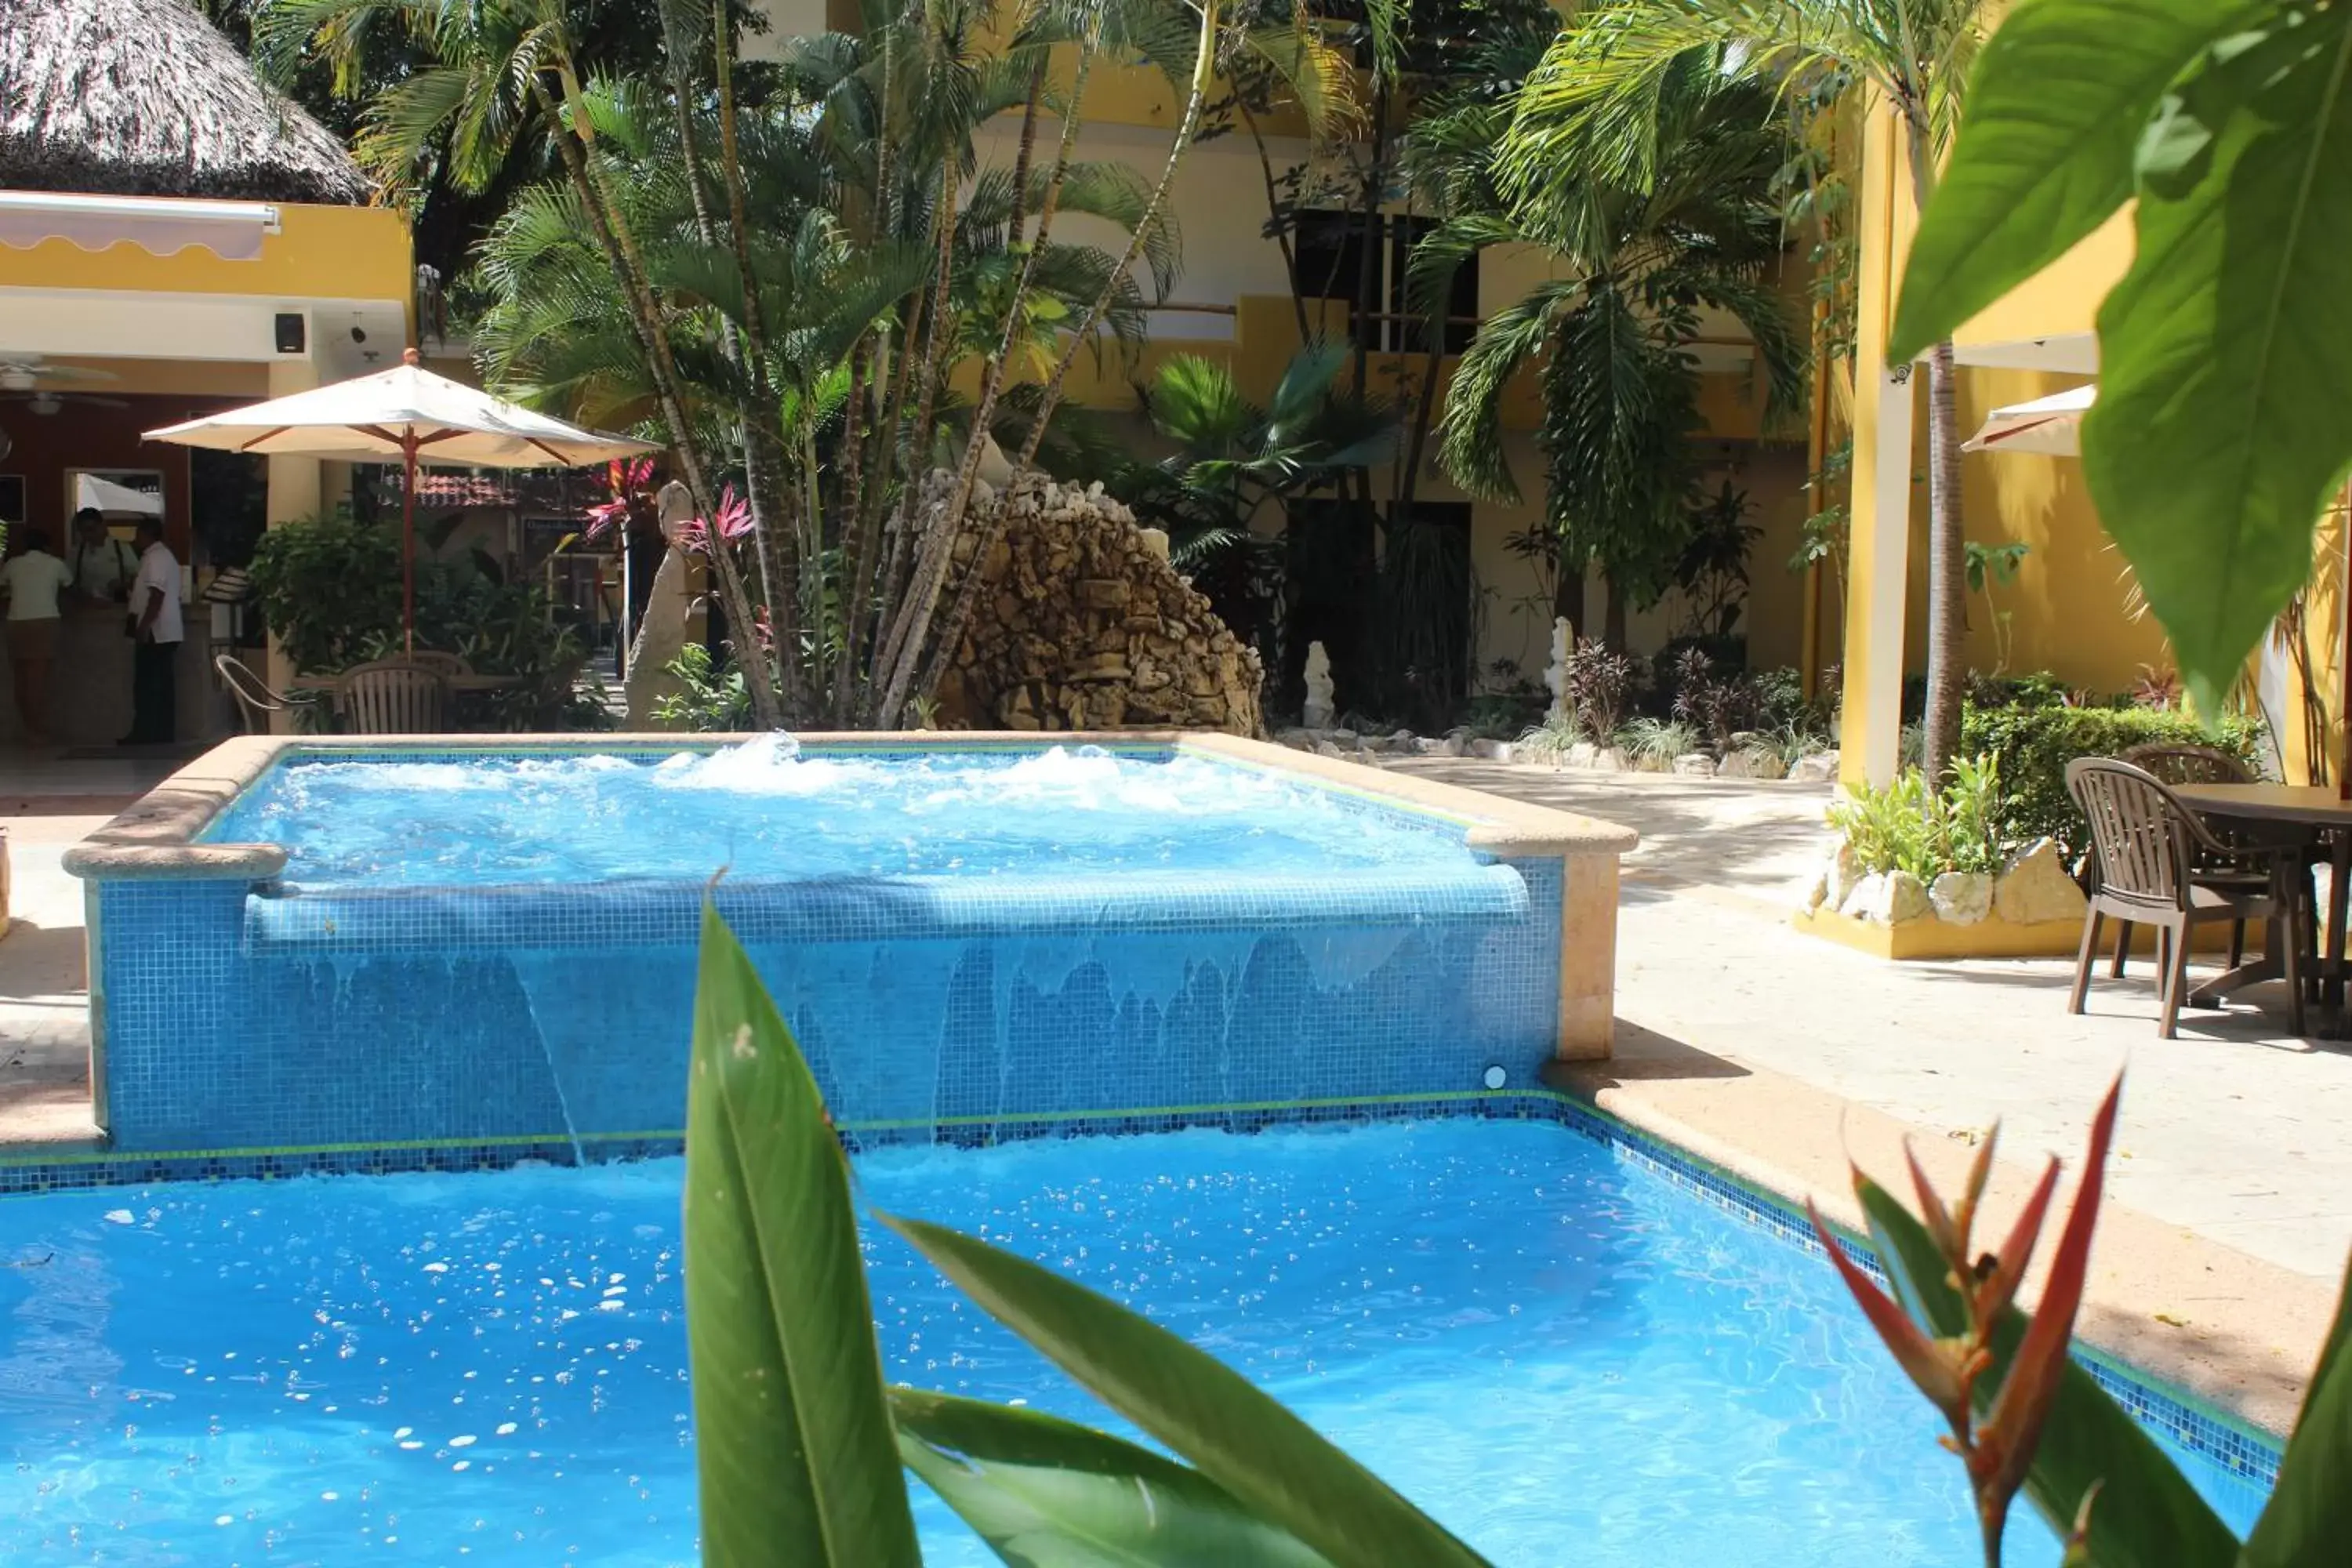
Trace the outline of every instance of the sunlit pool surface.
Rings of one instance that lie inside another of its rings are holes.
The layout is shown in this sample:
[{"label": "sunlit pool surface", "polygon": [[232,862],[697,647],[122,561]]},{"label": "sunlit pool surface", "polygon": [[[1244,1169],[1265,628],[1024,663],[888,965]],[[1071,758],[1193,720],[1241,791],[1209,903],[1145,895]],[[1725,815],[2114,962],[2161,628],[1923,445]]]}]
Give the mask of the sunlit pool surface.
[{"label": "sunlit pool surface", "polygon": [[268,773],[203,835],[210,842],[284,844],[290,857],[286,879],[301,886],[448,886],[707,877],[724,868],[734,878],[971,876],[1118,869],[1327,876],[1353,869],[1469,869],[1475,863],[1458,826],[1363,805],[1287,774],[1191,755],[1117,755],[1091,746],[1012,752],[804,753],[781,735],[711,752],[292,762]]},{"label": "sunlit pool surface", "polygon": [[[1236,1136],[1207,1131],[877,1152],[858,1162],[866,1200],[980,1232],[1124,1299],[1244,1370],[1501,1565],[1971,1563],[1975,1536],[1957,1462],[1935,1447],[1936,1421],[1877,1346],[1823,1263],[1618,1161],[1605,1146],[1549,1124],[1461,1121]],[[0,1201],[0,1563],[663,1564],[694,1562],[696,1499],[677,1224],[679,1161],[629,1165],[86,1191]],[[893,1378],[1103,1420],[1090,1401],[887,1237],[867,1243],[887,1370]],[[972,1565],[994,1561],[940,1506],[918,1497],[928,1563]],[[2260,1500],[2198,1458],[2182,1460],[2240,1529]],[[2053,1537],[2021,1507],[2010,1563],[2055,1563]]]}]

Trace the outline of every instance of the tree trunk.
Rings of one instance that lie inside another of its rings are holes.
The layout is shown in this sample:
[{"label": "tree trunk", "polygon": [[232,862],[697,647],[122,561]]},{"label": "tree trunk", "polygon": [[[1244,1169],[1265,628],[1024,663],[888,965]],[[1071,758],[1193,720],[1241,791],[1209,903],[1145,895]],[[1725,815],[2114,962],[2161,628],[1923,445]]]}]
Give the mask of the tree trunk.
[{"label": "tree trunk", "polygon": [[712,521],[711,557],[725,614],[737,633],[739,656],[757,724],[765,730],[781,727],[781,711],[764,654],[757,647],[756,626],[735,562],[717,536],[717,505],[684,406],[665,324],[624,218],[597,172],[584,102],[575,76],[567,67],[559,71],[572,123],[568,128],[544,82],[534,75],[531,89],[557,142],[568,174],[625,300],[684,479],[699,513]]},{"label": "tree trunk", "polygon": [[1552,609],[1555,619],[1565,617],[1570,624],[1572,648],[1574,639],[1586,634],[1586,575],[1581,564],[1571,568],[1563,558],[1556,568]]},{"label": "tree trunk", "polygon": [[1927,697],[1925,721],[1924,768],[1931,782],[1944,779],[1958,752],[1966,678],[1966,546],[1960,489],[1960,457],[1953,344],[1947,339],[1931,349],[1928,363],[1930,459]]}]

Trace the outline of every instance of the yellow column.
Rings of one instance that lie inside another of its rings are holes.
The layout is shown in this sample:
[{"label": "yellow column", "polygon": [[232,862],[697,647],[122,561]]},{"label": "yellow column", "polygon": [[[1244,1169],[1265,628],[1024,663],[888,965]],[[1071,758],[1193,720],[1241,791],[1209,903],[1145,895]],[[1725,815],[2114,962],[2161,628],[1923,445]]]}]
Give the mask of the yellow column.
[{"label": "yellow column", "polygon": [[[268,487],[265,516],[268,526],[316,516],[322,508],[322,463],[319,458],[273,456],[268,458]],[[309,357],[277,360],[268,363],[268,393],[272,399],[308,390],[320,384],[317,366]],[[283,692],[296,672],[273,635],[270,640],[268,660],[269,684]],[[287,727],[283,715],[278,716],[272,727],[283,733]]]},{"label": "yellow column", "polygon": [[1884,363],[1903,258],[1916,221],[1895,116],[1874,105],[1865,122],[1857,217],[1858,259],[1856,381],[1852,458],[1849,559],[1841,735],[1841,784],[1890,783],[1898,768],[1908,570],[1915,391],[1907,364],[1891,372]]}]

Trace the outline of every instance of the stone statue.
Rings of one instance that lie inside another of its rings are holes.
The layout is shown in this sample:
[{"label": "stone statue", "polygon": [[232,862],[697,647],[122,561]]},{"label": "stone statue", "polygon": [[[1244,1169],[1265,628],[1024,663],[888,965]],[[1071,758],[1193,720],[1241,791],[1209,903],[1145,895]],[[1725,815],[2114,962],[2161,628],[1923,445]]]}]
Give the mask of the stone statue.
[{"label": "stone statue", "polygon": [[656,729],[654,709],[660,697],[679,693],[681,685],[668,668],[683,648],[692,601],[688,582],[689,562],[677,545],[677,528],[695,515],[689,490],[674,480],[664,486],[656,499],[660,526],[671,547],[662,558],[632,646],[625,685],[627,729],[635,732]]},{"label": "stone statue", "polygon": [[1571,655],[1572,629],[1568,617],[1559,616],[1553,623],[1549,662],[1543,679],[1553,698],[1547,715],[1548,724],[1563,728],[1572,720],[1573,714],[1569,690],[1569,672]]},{"label": "stone statue", "polygon": [[1304,674],[1306,691],[1303,717],[1306,728],[1318,730],[1330,728],[1336,716],[1329,658],[1323,643],[1318,640],[1310,643],[1307,656]]}]

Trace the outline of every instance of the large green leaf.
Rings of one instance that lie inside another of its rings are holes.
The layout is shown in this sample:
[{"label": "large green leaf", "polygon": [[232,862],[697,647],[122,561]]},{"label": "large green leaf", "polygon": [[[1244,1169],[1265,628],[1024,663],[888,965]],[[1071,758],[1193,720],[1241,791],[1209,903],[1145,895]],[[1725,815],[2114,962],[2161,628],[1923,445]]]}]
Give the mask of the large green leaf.
[{"label": "large green leaf", "polygon": [[[2238,1555],[2239,1542],[2142,1427],[2107,1394],[2078,1363],[2067,1363],[2046,1419],[2025,1489],[2037,1511],[2063,1535],[2071,1529],[2088,1489],[2101,1488],[2090,1518],[2091,1562],[2099,1568],[2230,1568]],[[1906,1309],[1936,1335],[1958,1335],[1965,1327],[1964,1309],[1931,1235],[1892,1195],[1864,1177],[1856,1181],[1874,1248]],[[2026,1315],[2012,1307],[2004,1311],[1993,1335],[1994,1367],[1976,1384],[1979,1410],[1989,1406],[2029,1326]]]},{"label": "large green leaf", "polygon": [[912,1568],[919,1560],[879,1363],[844,1156],[812,1077],[747,956],[715,912],[705,907],[690,1070],[685,1178],[686,1302],[699,1466],[703,1561],[722,1568],[792,1563],[798,1568]]},{"label": "large green leaf", "polygon": [[880,1215],[970,1296],[1118,1411],[1189,1461],[1248,1510],[1340,1564],[1409,1563],[1423,1568],[1479,1563],[1478,1555],[1279,1404],[1218,1360],[1105,1297],[984,1242],[927,1223]]},{"label": "large green leaf", "polygon": [[2352,1337],[2352,1268],[2348,1268],[2336,1312],[2282,1464],[2274,1491],[2247,1542],[2242,1561],[2250,1568],[2303,1568],[2352,1561],[2352,1359],[2341,1353]]},{"label": "large green leaf", "polygon": [[1002,1406],[930,1392],[895,1389],[890,1395],[902,1458],[1005,1562],[1031,1568],[1113,1568],[1117,1565],[1216,1568],[1241,1563],[1272,1568],[1328,1568],[1327,1560],[1282,1531],[1250,1515],[1231,1495],[1198,1472],[1131,1443],[1034,1410]]},{"label": "large green leaf", "polygon": [[2266,31],[2226,39],[2181,86],[2142,146],[2137,259],[2099,312],[2102,366],[2099,401],[2084,423],[2085,476],[2104,522],[2125,552],[2192,686],[2211,710],[2276,613],[2309,574],[2315,520],[2352,451],[2352,178],[2351,5],[2280,8]]},{"label": "large green leaf", "polygon": [[2006,16],[1985,46],[1969,80],[1963,129],[1923,217],[1909,253],[1888,357],[1896,362],[1913,359],[2064,253],[2117,210],[2133,192],[2135,148],[2162,94],[2202,47],[2259,11],[2261,0],[2025,0]]}]

